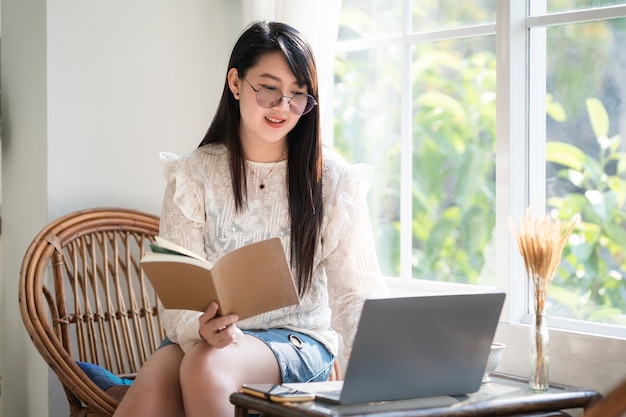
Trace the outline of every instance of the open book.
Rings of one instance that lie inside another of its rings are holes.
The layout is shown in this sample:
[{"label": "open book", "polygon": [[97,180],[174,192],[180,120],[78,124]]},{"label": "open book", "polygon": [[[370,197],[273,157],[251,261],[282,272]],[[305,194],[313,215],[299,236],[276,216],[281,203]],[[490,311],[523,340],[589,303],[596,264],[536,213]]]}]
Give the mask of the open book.
[{"label": "open book", "polygon": [[151,245],[153,252],[146,254],[141,261],[141,265],[165,308],[204,311],[214,299],[219,305],[218,315],[233,313],[238,315],[240,320],[280,308],[297,304],[299,300],[289,266],[280,239],[276,237],[241,247],[225,255],[216,261],[212,268],[208,262],[192,252],[157,236],[155,244]]}]

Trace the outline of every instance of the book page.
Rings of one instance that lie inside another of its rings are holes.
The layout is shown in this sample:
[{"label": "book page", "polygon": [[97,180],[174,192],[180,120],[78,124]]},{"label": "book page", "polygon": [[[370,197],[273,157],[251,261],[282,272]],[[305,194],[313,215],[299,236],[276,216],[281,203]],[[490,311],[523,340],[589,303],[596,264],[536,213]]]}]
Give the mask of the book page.
[{"label": "book page", "polygon": [[155,236],[155,241],[158,246],[167,250],[196,259],[206,262],[208,261],[197,254],[181,246],[167,240],[159,236]]},{"label": "book page", "polygon": [[318,393],[340,391],[343,386],[343,380],[335,380],[333,381],[305,382],[291,383],[284,383],[283,385],[294,389],[312,393]]},{"label": "book page", "polygon": [[289,265],[288,265],[282,244],[279,238],[274,238],[248,245],[226,254],[215,263],[212,271],[222,302],[220,306],[224,314],[235,312],[239,315],[241,319],[264,312],[292,305],[298,304],[299,301]]}]

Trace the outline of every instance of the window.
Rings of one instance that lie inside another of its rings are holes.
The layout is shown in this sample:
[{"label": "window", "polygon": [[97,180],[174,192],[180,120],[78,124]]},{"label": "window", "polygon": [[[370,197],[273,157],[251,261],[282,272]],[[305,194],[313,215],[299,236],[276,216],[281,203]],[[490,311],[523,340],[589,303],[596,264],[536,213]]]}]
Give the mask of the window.
[{"label": "window", "polygon": [[[494,213],[495,138],[495,43],[493,21],[482,27],[458,28],[432,33],[413,31],[402,17],[406,7],[411,7],[411,18],[414,23],[423,20],[436,28],[439,16],[443,27],[465,22],[475,23],[494,18],[495,2],[487,2],[491,7],[452,7],[456,2],[418,2],[344,1],[339,33],[340,45],[336,58],[335,111],[335,146],[351,161],[366,161],[373,165],[377,177],[369,198],[381,266],[387,275],[460,283],[494,285],[494,274],[485,274],[486,255],[493,245]],[[395,24],[373,29],[381,16]]]},{"label": "window", "polygon": [[[528,22],[530,55],[529,60],[529,105],[530,146],[540,148],[540,152],[531,152],[531,166],[546,166],[532,181],[545,190],[543,203],[554,216],[565,220],[580,215],[580,220],[564,252],[562,261],[550,290],[551,300],[548,312],[555,317],[616,325],[626,325],[626,220],[624,213],[626,198],[626,148],[621,138],[626,139],[626,65],[626,52],[623,46],[626,39],[626,6],[585,9],[579,4],[574,12],[550,13],[563,10],[562,2],[548,1],[545,5],[532,1]],[[589,2],[589,6],[618,2]]]},{"label": "window", "polygon": [[[626,38],[626,1],[578,1],[575,6],[564,0],[501,1],[343,0],[335,65],[334,145],[349,161],[370,163],[374,173],[369,202],[380,263],[385,274],[401,282],[419,282],[427,286],[466,285],[504,289],[518,298],[528,299],[524,269],[508,229],[508,220],[518,218],[528,206],[544,208],[552,215],[565,220],[580,212],[582,219],[563,253],[563,259],[550,290],[548,312],[559,326],[596,331],[611,334],[610,326],[626,324],[626,147],[620,140],[626,127],[626,106],[622,102],[626,89],[626,53],[622,47]],[[516,47],[509,67],[497,61],[498,47]]]}]

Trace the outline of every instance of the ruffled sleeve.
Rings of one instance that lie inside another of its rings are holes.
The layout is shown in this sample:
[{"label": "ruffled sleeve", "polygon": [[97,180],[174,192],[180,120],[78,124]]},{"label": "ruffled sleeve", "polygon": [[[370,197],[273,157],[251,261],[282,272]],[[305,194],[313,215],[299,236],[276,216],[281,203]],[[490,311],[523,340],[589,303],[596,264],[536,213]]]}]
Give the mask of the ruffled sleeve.
[{"label": "ruffled sleeve", "polygon": [[327,276],[333,327],[343,338],[345,360],[349,359],[363,303],[368,298],[387,296],[388,292],[376,255],[366,198],[372,168],[364,164],[357,164],[334,169],[331,162],[328,172],[329,179],[325,185],[332,194],[327,196],[325,209],[327,222],[324,226],[323,239],[323,261]]},{"label": "ruffled sleeve", "polygon": [[[170,241],[186,248],[205,258],[207,257],[204,242],[204,193],[201,177],[195,174],[193,169],[194,163],[190,160],[191,156],[181,158],[173,153],[162,152],[159,156],[167,183],[162,207],[160,223],[160,236]],[[164,330],[169,338],[180,345],[185,352],[194,344],[201,340],[199,333],[199,317],[202,313],[194,311],[165,309],[159,305]]]},{"label": "ruffled sleeve", "polygon": [[206,258],[205,247],[202,234],[205,222],[204,199],[204,188],[201,177],[195,174],[193,165],[189,157],[181,158],[174,154],[165,152],[160,152],[160,160],[167,183],[161,215],[160,235]]}]

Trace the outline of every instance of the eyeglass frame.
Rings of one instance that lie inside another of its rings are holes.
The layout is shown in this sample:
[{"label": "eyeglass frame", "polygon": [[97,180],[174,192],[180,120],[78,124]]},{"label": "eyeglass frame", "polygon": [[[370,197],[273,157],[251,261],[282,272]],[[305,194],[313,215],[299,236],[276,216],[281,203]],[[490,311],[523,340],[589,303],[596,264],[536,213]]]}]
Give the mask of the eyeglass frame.
[{"label": "eyeglass frame", "polygon": [[[307,93],[297,93],[290,97],[284,95],[281,89],[274,87],[281,96],[280,100],[276,104],[272,106],[263,106],[259,101],[258,97],[258,93],[265,88],[271,91],[269,87],[263,86],[256,88],[245,78],[242,79],[245,80],[255,93],[256,102],[260,107],[265,108],[272,108],[279,105],[283,100],[284,98],[288,98],[287,103],[290,111],[294,114],[300,116],[308,114],[318,104],[314,97]],[[295,97],[302,95],[307,96],[307,104],[312,101],[310,108],[306,111],[300,114],[294,112],[291,106],[291,102]]]}]

